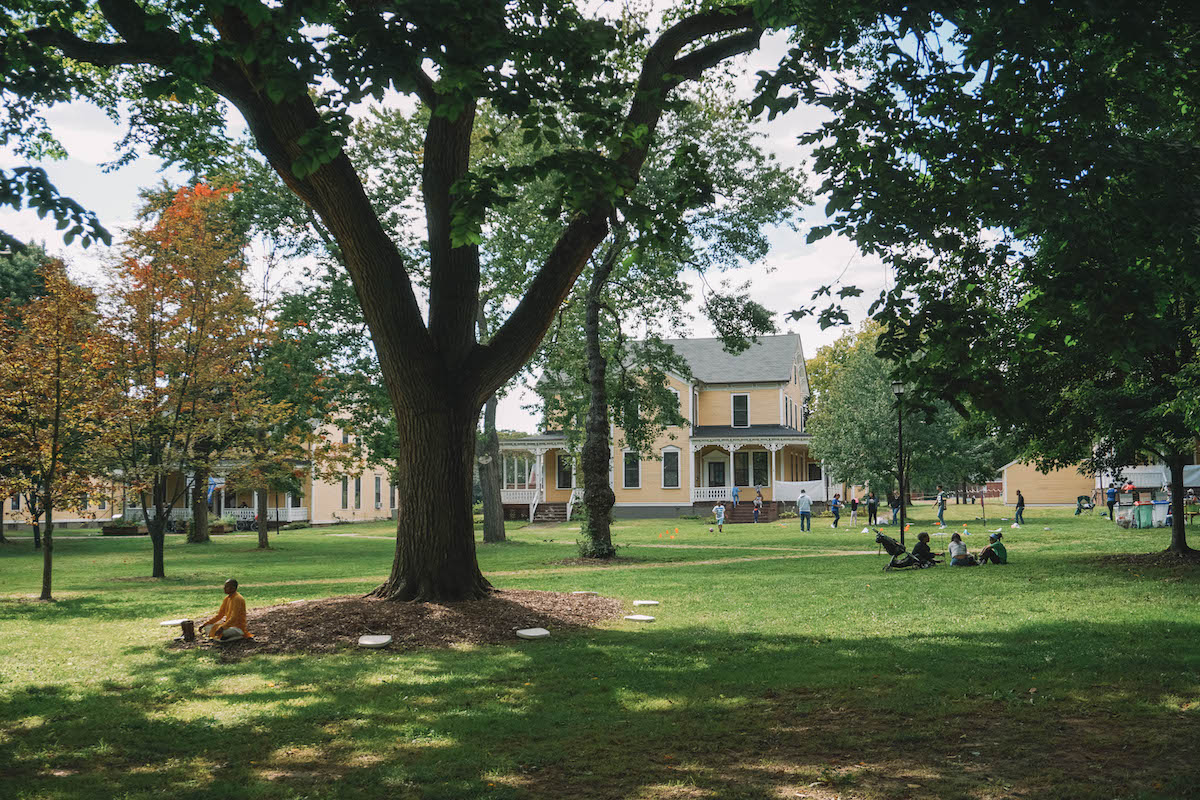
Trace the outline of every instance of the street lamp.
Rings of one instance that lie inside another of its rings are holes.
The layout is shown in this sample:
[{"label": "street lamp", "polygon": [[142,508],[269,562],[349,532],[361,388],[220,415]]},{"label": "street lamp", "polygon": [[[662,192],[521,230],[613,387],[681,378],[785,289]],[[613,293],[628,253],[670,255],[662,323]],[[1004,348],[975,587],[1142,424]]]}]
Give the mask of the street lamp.
[{"label": "street lamp", "polygon": [[902,401],[905,390],[904,384],[900,381],[893,381],[890,388],[897,399],[898,423],[898,480],[900,493],[899,503],[900,542],[903,547],[906,519],[906,500],[905,495],[902,423],[903,416],[902,407]]}]

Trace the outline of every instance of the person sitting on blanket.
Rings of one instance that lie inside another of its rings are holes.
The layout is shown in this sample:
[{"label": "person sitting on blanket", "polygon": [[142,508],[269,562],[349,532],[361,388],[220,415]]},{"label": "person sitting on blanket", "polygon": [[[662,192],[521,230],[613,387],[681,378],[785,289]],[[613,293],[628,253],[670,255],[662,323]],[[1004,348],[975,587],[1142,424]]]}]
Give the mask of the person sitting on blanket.
[{"label": "person sitting on blanket", "polygon": [[976,566],[978,562],[968,551],[965,545],[962,541],[960,533],[952,533],[948,549],[951,557],[951,566]]},{"label": "person sitting on blanket", "polygon": [[930,535],[926,532],[922,532],[918,534],[918,542],[912,551],[912,556],[917,560],[924,563],[937,563],[934,557],[944,555],[941,553],[935,553],[931,551],[930,544]]},{"label": "person sitting on blanket", "polygon": [[1002,534],[998,532],[992,532],[989,538],[989,545],[980,552],[979,559],[980,563],[985,565],[990,562],[996,564],[1007,564],[1007,555],[1005,546],[1001,542]]},{"label": "person sitting on blanket", "polygon": [[244,637],[253,638],[246,626],[246,601],[237,591],[238,582],[231,578],[224,583],[224,591],[226,596],[216,615],[202,624],[199,629],[211,638],[221,640],[230,640]]}]

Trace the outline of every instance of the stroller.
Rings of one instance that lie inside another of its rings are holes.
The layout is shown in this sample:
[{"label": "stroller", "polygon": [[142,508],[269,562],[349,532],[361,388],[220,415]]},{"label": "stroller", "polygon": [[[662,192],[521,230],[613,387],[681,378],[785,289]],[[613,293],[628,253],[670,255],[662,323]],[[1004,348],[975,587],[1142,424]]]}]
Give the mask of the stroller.
[{"label": "stroller", "polygon": [[1085,511],[1094,511],[1095,505],[1090,496],[1084,495],[1077,496],[1077,507],[1074,514],[1077,516],[1081,515]]},{"label": "stroller", "polygon": [[911,568],[922,569],[934,566],[939,562],[933,560],[923,561],[913,556],[896,540],[877,531],[876,542],[893,557],[888,564],[884,566],[883,571],[888,571],[892,569],[902,569]]}]

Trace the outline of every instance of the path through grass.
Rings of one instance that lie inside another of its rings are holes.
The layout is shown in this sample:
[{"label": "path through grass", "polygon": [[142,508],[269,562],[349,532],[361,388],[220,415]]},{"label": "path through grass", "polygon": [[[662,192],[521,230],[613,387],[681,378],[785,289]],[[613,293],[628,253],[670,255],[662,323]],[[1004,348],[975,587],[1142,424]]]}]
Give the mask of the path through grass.
[{"label": "path through grass", "polygon": [[[699,521],[619,522],[614,535],[627,562],[598,570],[563,564],[576,555],[570,526],[524,527],[504,545],[479,545],[481,566],[498,588],[593,590],[626,600],[660,599],[654,624],[615,622],[598,629],[510,646],[400,653],[351,651],[328,656],[264,656],[223,664],[211,651],[169,651],[157,620],[215,610],[224,578],[235,574],[253,606],[368,590],[385,576],[393,547],[386,524],[285,532],[263,553],[248,538],[224,537],[202,547],[169,540],[166,581],[149,581],[149,543],[143,540],[62,539],[57,548],[56,604],[21,600],[37,592],[40,562],[24,540],[0,549],[0,797],[31,798],[558,798],[962,797],[1167,798],[1200,796],[1195,765],[1200,754],[1200,575],[1189,569],[1140,569],[1099,563],[1102,554],[1162,549],[1164,531],[1117,532],[1097,517],[1073,518],[1068,511],[1032,510],[1022,531],[1004,527],[1012,565],[885,574],[872,537],[818,520],[810,534],[794,523],[730,526],[718,537]],[[977,550],[986,538],[972,507],[950,507],[947,516]],[[918,508],[914,535],[930,515]]]}]

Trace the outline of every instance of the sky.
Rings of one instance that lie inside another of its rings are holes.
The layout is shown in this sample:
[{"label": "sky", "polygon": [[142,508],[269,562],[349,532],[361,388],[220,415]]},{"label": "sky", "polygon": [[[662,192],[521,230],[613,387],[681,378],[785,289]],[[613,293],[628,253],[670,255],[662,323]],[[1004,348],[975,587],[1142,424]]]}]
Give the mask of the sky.
[{"label": "sky", "polygon": [[[779,332],[799,333],[806,358],[837,338],[845,329],[821,330],[814,317],[792,321],[784,315],[798,307],[811,304],[812,291],[823,285],[857,285],[864,294],[843,302],[854,326],[866,317],[870,304],[888,284],[890,274],[878,259],[864,257],[851,241],[833,235],[810,245],[804,241],[811,226],[822,224],[824,199],[818,196],[813,206],[798,210],[798,230],[776,229],[770,234],[771,251],[763,261],[722,275],[734,285],[749,281],[751,297],[775,313]],[[113,158],[120,131],[101,111],[80,102],[53,108],[47,115],[52,128],[69,153],[67,160],[41,163],[60,192],[96,213],[115,238],[134,221],[139,189],[167,180],[179,183],[183,175],[161,169],[161,162],[147,155],[120,169],[105,173],[100,166]],[[94,286],[102,283],[104,264],[114,257],[110,249],[98,244],[84,250],[78,243],[66,247],[51,218],[39,220],[33,211],[1,209],[0,228],[25,241],[44,242],[50,253],[66,261],[75,277]],[[820,112],[802,107],[771,121],[762,120],[766,149],[776,155],[783,164],[798,167],[805,165],[807,153],[797,142],[797,136],[820,123]],[[518,387],[501,401],[497,418],[498,428],[534,432],[540,417],[528,408],[535,398],[526,388]],[[782,36],[767,36],[759,51],[743,60],[746,77],[741,88],[749,97],[755,73],[777,62],[787,48]],[[690,336],[706,337],[714,335],[706,320],[695,314]],[[0,148],[0,168],[23,167],[27,162]],[[808,171],[810,187],[815,189],[820,181]]]}]

